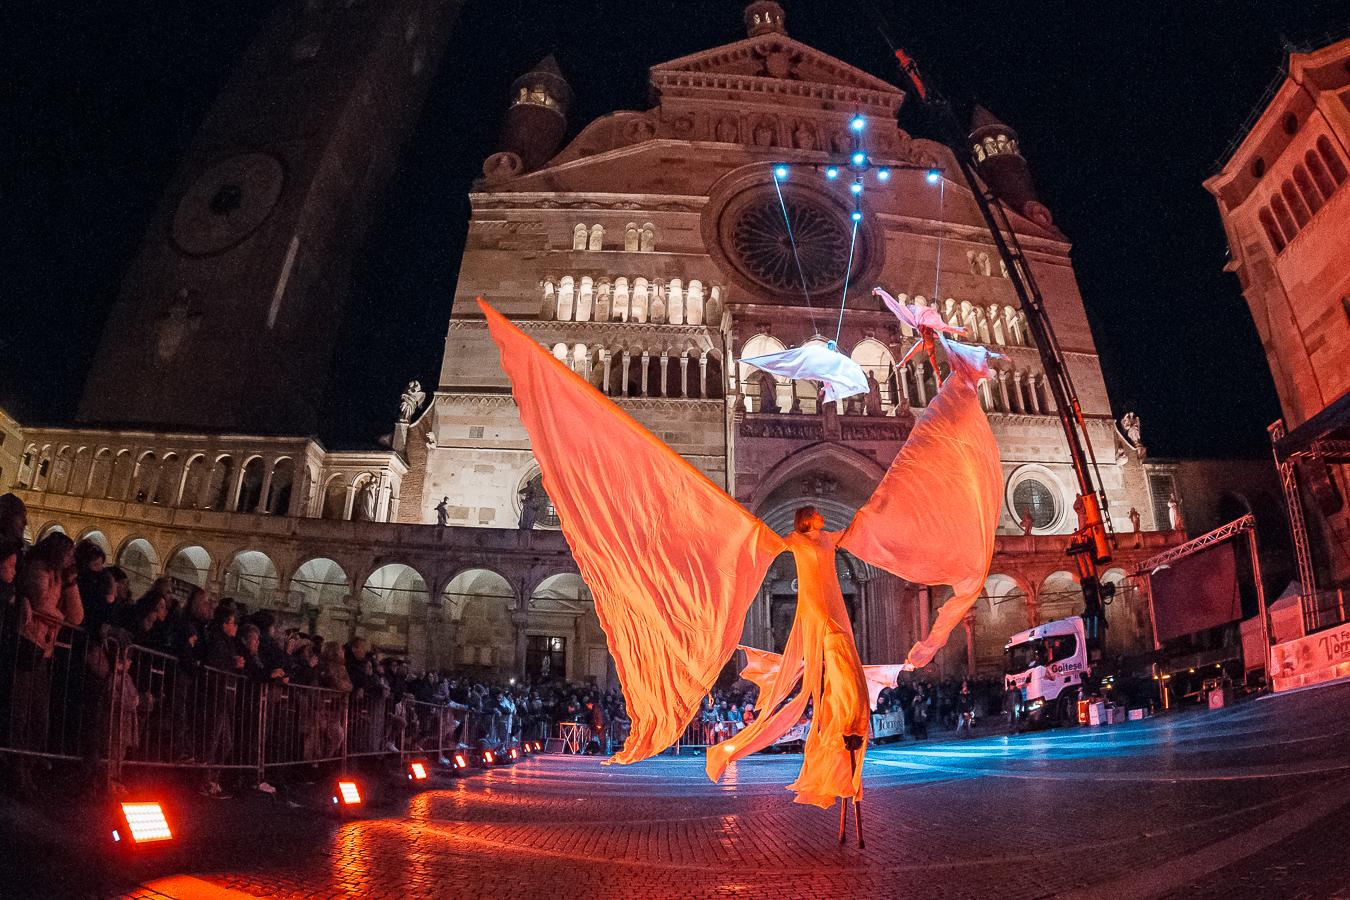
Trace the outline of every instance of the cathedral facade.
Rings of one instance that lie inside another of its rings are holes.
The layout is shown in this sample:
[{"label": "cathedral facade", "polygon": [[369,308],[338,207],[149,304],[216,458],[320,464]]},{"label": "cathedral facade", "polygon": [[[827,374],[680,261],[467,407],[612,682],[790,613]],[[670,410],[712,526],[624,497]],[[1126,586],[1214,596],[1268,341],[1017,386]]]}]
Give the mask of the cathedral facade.
[{"label": "cathedral facade", "polygon": [[[789,37],[779,5],[760,1],[746,9],[746,38],[651,68],[652,108],[606,115],[573,132],[571,88],[551,58],[513,84],[501,140],[470,195],[471,216],[437,382],[426,404],[410,389],[389,449],[329,451],[283,410],[258,409],[272,378],[303,379],[294,366],[220,389],[223,436],[198,415],[217,391],[204,373],[189,415],[172,380],[110,358],[98,365],[125,373],[134,407],[117,427],[27,428],[17,482],[36,536],[53,528],[97,540],[142,583],[161,574],[277,609],[282,618],[341,641],[357,633],[419,665],[470,667],[496,675],[554,672],[602,681],[612,676],[594,607],[564,543],[475,298],[482,296],[771,526],[786,531],[798,505],[813,504],[839,529],[868,497],[935,391],[939,377],[923,354],[900,365],[916,337],[870,294],[877,284],[906,302],[930,307],[1006,358],[980,394],[1004,458],[1005,499],[986,595],[935,665],[949,672],[998,670],[1007,636],[1082,607],[1064,545],[1077,523],[1067,449],[1023,312],[949,149],[899,130],[900,89]],[[303,175],[273,185],[238,158],[287,152],[241,132],[216,150],[211,124],[164,205],[166,228],[155,226],[121,301],[153,357],[227,352],[209,338],[216,278],[241,271],[234,254],[262,254],[246,271],[271,273],[247,292],[254,338],[283,347],[294,317],[320,314],[333,283],[302,277],[309,240],[362,210],[317,207],[292,229],[290,187],[316,202],[329,193]],[[1015,131],[979,109],[968,147],[1003,204],[1035,271],[1073,378],[1119,537],[1109,642],[1121,653],[1144,644],[1148,604],[1129,576],[1133,562],[1178,539],[1167,517],[1176,489],[1168,471],[1145,464],[1136,426],[1115,424],[1071,264],[1069,243],[1038,199]],[[910,585],[841,554],[841,575],[865,662],[895,661],[927,627],[946,590]],[[815,341],[833,341],[869,374],[870,393],[841,405],[821,402],[815,383],[765,377],[739,359]],[[788,558],[772,567],[745,629],[747,643],[781,647],[796,591]],[[394,55],[417,77],[418,49],[448,26],[409,0],[387,22]],[[856,149],[861,121],[868,180],[855,200],[846,163]],[[81,418],[103,422],[116,407],[104,386],[88,395]],[[245,220],[256,188],[270,211]],[[593,459],[597,479],[625,460]]]}]

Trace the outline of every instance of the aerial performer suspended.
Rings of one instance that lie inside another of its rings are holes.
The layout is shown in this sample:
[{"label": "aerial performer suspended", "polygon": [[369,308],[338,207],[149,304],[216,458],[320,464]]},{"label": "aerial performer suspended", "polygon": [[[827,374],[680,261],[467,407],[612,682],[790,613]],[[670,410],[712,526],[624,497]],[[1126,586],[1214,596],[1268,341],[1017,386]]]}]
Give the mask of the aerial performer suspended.
[{"label": "aerial performer suspended", "polygon": [[912,646],[905,663],[919,668],[929,662],[978,597],[990,564],[1002,487],[998,449],[974,388],[990,372],[985,348],[944,343],[951,372],[873,494],[843,532],[827,532],[814,508],[798,510],[794,532],[782,538],[607,398],[479,298],[492,337],[496,343],[548,494],[595,606],[618,672],[632,725],[627,743],[609,762],[633,763],[663,751],[678,739],[737,646],[747,611],[774,557],[790,550],[798,567],[798,608],[782,659],[760,699],[761,716],[733,739],[709,749],[706,766],[715,781],[734,760],[766,747],[797,723],[810,700],[814,710],[800,774],[790,786],[798,801],[828,808],[837,796],[860,810],[862,761],[870,724],[869,692],[838,581],[833,557],[839,548],[913,583],[952,585],[954,596],[944,604],[928,634]]}]

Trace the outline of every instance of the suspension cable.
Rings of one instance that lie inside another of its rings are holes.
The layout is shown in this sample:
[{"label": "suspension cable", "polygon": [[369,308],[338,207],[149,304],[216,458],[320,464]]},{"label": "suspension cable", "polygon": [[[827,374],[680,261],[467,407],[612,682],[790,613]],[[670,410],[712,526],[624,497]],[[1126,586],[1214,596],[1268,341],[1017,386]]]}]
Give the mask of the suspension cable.
[{"label": "suspension cable", "polygon": [[858,220],[854,219],[852,228],[847,268],[841,298],[840,308],[835,341],[836,346],[841,335],[846,299],[850,280],[858,227]]},{"label": "suspension cable", "polygon": [[781,189],[779,179],[776,175],[772,178],[780,204],[786,229],[794,259],[812,327],[813,333],[819,333],[803,270],[785,201]]}]

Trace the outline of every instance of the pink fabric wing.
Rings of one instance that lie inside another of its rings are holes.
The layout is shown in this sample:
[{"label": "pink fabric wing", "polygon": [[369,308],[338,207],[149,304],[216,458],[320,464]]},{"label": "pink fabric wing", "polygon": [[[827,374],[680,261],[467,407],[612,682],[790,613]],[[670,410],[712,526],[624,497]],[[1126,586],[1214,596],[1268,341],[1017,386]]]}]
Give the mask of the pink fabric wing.
[{"label": "pink fabric wing", "polygon": [[632,763],[664,750],[677,739],[735,648],[749,606],[774,558],[786,549],[785,542],[733,500],[724,491],[479,298],[492,338],[496,342],[547,491],[582,575],[594,595],[597,613],[618,671],[633,727],[625,748],[610,761]]},{"label": "pink fabric wing", "polygon": [[920,668],[928,663],[975,602],[983,586],[992,557],[1002,489],[1002,479],[998,448],[977,397],[976,384],[989,373],[987,349],[944,342],[951,371],[931,404],[921,414],[906,443],[868,502],[858,511],[839,546],[903,579],[922,584],[951,584],[955,594],[942,607],[928,635],[912,646],[906,662]]},{"label": "pink fabric wing", "polygon": [[965,336],[967,332],[965,328],[948,324],[937,310],[930,307],[914,305],[902,304],[879,286],[873,289],[874,295],[879,296],[887,307],[898,319],[916,330],[928,329],[941,333],[946,333],[958,336]]}]

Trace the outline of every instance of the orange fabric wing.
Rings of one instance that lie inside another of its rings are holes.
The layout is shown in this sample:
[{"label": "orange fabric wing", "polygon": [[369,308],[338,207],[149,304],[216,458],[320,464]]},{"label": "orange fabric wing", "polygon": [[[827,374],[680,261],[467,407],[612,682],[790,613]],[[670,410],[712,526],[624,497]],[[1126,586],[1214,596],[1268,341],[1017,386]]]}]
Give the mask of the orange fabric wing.
[{"label": "orange fabric wing", "polygon": [[[747,661],[739,673],[740,677],[758,686],[760,699],[756,704],[757,710],[762,707],[761,701],[768,695],[781,666],[783,655],[741,644],[738,648],[745,653]],[[862,666],[869,697],[869,708],[875,710],[881,691],[896,686],[898,675],[907,668],[902,664]],[[801,665],[799,661],[792,677],[794,683],[800,677]]]},{"label": "orange fabric wing", "polygon": [[632,763],[664,750],[677,739],[736,647],[747,611],[772,560],[787,548],[784,541],[700,472],[480,299],[492,338],[496,342],[549,497],[581,573],[594,596],[597,614],[616,664],[632,726],[625,748],[611,761]]},{"label": "orange fabric wing", "polygon": [[905,444],[869,501],[859,510],[839,545],[866,561],[913,583],[951,585],[955,595],[944,604],[928,635],[912,646],[906,661],[917,668],[928,664],[975,602],[984,585],[992,557],[1002,490],[1002,476],[998,448],[975,389],[980,379],[988,376],[988,353],[984,348],[944,342],[951,371],[930,405],[923,411]]}]

